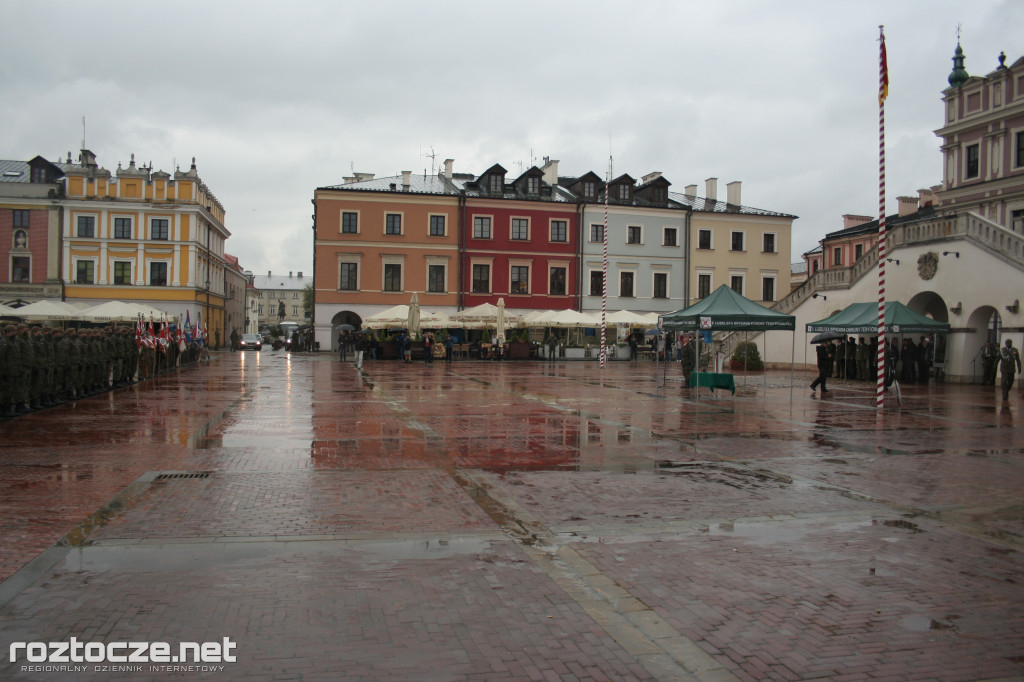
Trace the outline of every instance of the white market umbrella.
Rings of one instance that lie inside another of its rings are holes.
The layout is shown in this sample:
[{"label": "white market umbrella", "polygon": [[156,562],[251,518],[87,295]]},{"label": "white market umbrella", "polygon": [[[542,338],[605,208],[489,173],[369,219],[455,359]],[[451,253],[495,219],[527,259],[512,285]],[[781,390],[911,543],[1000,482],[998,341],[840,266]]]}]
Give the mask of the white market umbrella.
[{"label": "white market umbrella", "polygon": [[408,323],[409,313],[409,306],[404,304],[391,307],[368,316],[363,321],[363,326],[372,329],[384,329],[395,326],[404,326]]},{"label": "white market umbrella", "polygon": [[416,334],[420,331],[421,316],[417,293],[413,292],[410,304],[408,307],[408,313],[406,326],[410,334]]},{"label": "white market umbrella", "polygon": [[497,313],[495,325],[497,337],[504,339],[505,335],[505,303],[503,298],[499,298],[497,309]]},{"label": "white market umbrella", "polygon": [[21,317],[27,321],[61,321],[82,319],[78,310],[72,306],[59,301],[47,300],[41,300],[19,308],[15,309],[14,315]]}]

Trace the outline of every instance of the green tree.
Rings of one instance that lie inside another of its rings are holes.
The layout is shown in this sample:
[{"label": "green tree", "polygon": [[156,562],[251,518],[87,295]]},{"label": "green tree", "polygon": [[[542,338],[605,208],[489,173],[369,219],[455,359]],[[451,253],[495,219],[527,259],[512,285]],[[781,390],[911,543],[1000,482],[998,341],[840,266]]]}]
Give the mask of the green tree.
[{"label": "green tree", "polygon": [[731,368],[735,371],[745,370],[761,371],[764,367],[757,345],[753,342],[742,342],[737,345],[731,358]]},{"label": "green tree", "polygon": [[314,301],[314,291],[312,282],[305,284],[303,291],[303,301],[304,317],[311,320]]}]

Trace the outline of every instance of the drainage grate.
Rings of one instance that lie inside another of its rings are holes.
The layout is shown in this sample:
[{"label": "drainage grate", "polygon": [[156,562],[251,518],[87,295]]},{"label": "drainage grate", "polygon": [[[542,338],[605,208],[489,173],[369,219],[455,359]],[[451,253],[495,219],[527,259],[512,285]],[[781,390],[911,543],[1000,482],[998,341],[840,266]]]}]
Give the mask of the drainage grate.
[{"label": "drainage grate", "polygon": [[162,473],[156,476],[154,480],[166,480],[189,479],[204,479],[209,478],[212,472],[208,471],[193,471],[191,472],[176,472]]}]

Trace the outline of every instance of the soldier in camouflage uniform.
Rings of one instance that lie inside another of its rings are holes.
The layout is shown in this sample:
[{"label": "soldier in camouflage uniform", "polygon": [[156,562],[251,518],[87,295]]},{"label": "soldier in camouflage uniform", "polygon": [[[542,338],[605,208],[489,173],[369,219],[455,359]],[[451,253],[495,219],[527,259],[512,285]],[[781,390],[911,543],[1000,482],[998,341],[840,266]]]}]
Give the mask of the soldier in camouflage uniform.
[{"label": "soldier in camouflage uniform", "polygon": [[20,364],[16,367],[15,382],[15,401],[18,412],[27,412],[31,411],[33,369],[35,365],[35,355],[31,343],[28,338],[28,327],[23,324],[17,326],[17,333],[14,339],[20,351]]},{"label": "soldier in camouflage uniform", "polygon": [[53,391],[53,395],[52,399],[55,404],[61,404],[65,402],[66,389],[67,356],[63,338],[63,333],[61,329],[55,327],[50,334],[50,338],[53,350],[54,362]]},{"label": "soldier in camouflage uniform", "polygon": [[64,347],[67,360],[65,379],[65,385],[68,399],[76,400],[84,396],[81,391],[82,373],[82,367],[81,348],[77,332],[73,327],[66,331],[64,342]]},{"label": "soldier in camouflage uniform", "polygon": [[35,356],[35,363],[33,369],[33,384],[31,405],[34,410],[53,405],[48,400],[52,365],[52,359],[49,346],[43,326],[32,327],[30,338]]}]

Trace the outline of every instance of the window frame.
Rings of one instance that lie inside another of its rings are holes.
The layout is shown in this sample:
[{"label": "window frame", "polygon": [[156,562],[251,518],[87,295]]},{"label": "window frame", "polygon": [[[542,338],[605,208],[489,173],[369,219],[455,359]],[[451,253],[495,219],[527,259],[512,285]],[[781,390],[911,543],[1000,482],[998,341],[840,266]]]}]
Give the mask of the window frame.
[{"label": "window frame", "polygon": [[530,176],[526,178],[527,193],[532,195],[539,194],[540,190],[540,178],[537,176]]},{"label": "window frame", "polygon": [[[399,212],[385,212],[384,236],[403,236],[403,220],[404,214]],[[392,223],[397,220],[397,231],[393,231],[396,226]]]},{"label": "window frame", "polygon": [[[149,225],[149,238],[152,240],[168,241],[170,238],[170,220],[167,218],[150,218]],[[156,230],[158,226],[157,223],[163,223],[162,227],[163,229],[162,236],[158,236]]]},{"label": "window frame", "polygon": [[[626,234],[626,244],[635,245],[643,245],[643,227],[640,225],[627,225]],[[636,238],[634,241],[634,234]]]},{"label": "window frame", "polygon": [[[652,299],[669,299],[669,272],[652,272]],[[659,279],[662,279],[663,285],[662,294],[659,296]]]},{"label": "window frame", "polygon": [[842,246],[833,247],[833,267],[843,267],[843,257],[842,255],[843,251]]},{"label": "window frame", "polygon": [[[96,261],[92,259],[75,259],[75,277],[74,284],[79,285],[91,285],[96,283]],[[89,277],[89,281],[82,281],[82,274],[83,266],[87,266]]]},{"label": "window frame", "polygon": [[[745,290],[745,275],[740,273],[730,273],[730,287],[733,291],[741,296],[745,296],[744,292]],[[740,285],[740,290],[736,289],[737,280]]]},{"label": "window frame", "polygon": [[[168,261],[159,260],[161,261],[149,261],[148,278],[148,286],[169,286],[169,270],[170,270]],[[154,276],[154,268],[158,266],[163,266],[163,283],[156,282]]]},{"label": "window frame", "polygon": [[[117,286],[129,286],[133,284],[133,269],[134,263],[130,260],[113,260],[112,275],[112,283]],[[118,281],[119,276],[123,274],[118,272],[121,266],[127,266],[127,274],[126,281]]]},{"label": "window frame", "polygon": [[[773,232],[765,232],[762,236],[762,253],[778,253],[778,243],[777,234]],[[768,243],[770,238],[771,244]]]},{"label": "window frame", "polygon": [[603,270],[597,269],[590,269],[590,283],[588,288],[589,296],[603,296],[604,278]]},{"label": "window frame", "polygon": [[[471,293],[476,294],[490,294],[492,290],[492,263],[472,263],[470,268],[471,280]],[[486,270],[486,277],[485,281],[477,276],[477,268],[481,268]],[[486,288],[484,289],[479,288],[477,284],[484,281]]]},{"label": "window frame", "polygon": [[[568,243],[568,220],[560,219],[551,219],[549,223],[549,241],[553,243]],[[561,236],[561,238],[556,238],[557,236]]]},{"label": "window frame", "polygon": [[[567,288],[568,268],[563,265],[549,265],[548,270],[548,295],[553,296],[565,296],[567,293]],[[554,285],[554,276],[556,271],[561,271],[561,291],[556,291]]]},{"label": "window frame", "polygon": [[[670,247],[679,247],[678,232],[678,228],[665,226],[667,227],[663,227],[663,246]],[[669,234],[671,233],[672,239],[670,243],[669,239]]]},{"label": "window frame", "polygon": [[359,230],[360,216],[358,211],[341,211],[340,226],[340,234],[359,234]]},{"label": "window frame", "polygon": [[[113,239],[133,239],[133,221],[131,217],[121,216],[113,216]],[[127,225],[127,236],[119,234],[119,230],[124,227],[125,222]]]},{"label": "window frame", "polygon": [[31,214],[30,209],[12,209],[12,221],[11,225],[12,229],[19,229],[19,228],[27,230],[30,228]]},{"label": "window frame", "polygon": [[[530,295],[531,291],[530,283],[531,270],[531,266],[527,264],[515,263],[509,263],[509,295]],[[517,278],[517,271],[519,271]]]},{"label": "window frame", "polygon": [[[510,217],[510,228],[509,237],[510,241],[530,241],[530,237],[531,223],[530,218],[521,216]],[[525,227],[525,236],[519,237],[515,236]]]},{"label": "window frame", "polygon": [[[429,293],[447,293],[447,265],[442,263],[427,263],[427,284],[426,291]],[[434,286],[438,283],[435,281],[434,272],[440,268],[440,280],[439,278],[440,289]]]},{"label": "window frame", "polygon": [[[11,254],[9,265],[9,282],[22,284],[31,283],[32,277],[32,259],[31,254],[27,254],[23,253],[18,255]],[[19,267],[17,261],[25,261],[24,267],[25,277],[19,279],[15,278],[15,274]]]},{"label": "window frame", "polygon": [[[762,290],[761,294],[763,302],[774,302],[778,293],[777,286],[777,278],[774,276],[766,275],[762,275]],[[770,283],[771,287],[771,297],[766,297],[765,294],[767,293],[766,286]]]},{"label": "window frame", "polygon": [[[711,294],[713,290],[713,272],[697,272],[697,295],[699,300],[702,300]],[[706,291],[703,285],[706,278]]]},{"label": "window frame", "polygon": [[[633,270],[621,270],[618,272],[619,276],[618,298],[636,298],[637,291],[636,290],[636,272]],[[628,278],[630,293],[624,293],[624,286],[627,280]]]},{"label": "window frame", "polygon": [[[96,238],[96,216],[92,215],[77,215],[75,238]],[[90,234],[83,234],[83,227],[87,227]]]},{"label": "window frame", "polygon": [[[590,228],[590,237],[589,241],[592,243],[604,243],[604,223],[591,223]],[[597,232],[599,238],[595,239],[595,231]]]},{"label": "window frame", "polygon": [[[746,252],[746,247],[745,232],[741,230],[732,230],[730,234],[730,252]],[[740,243],[740,248],[737,248],[737,236]]]},{"label": "window frame", "polygon": [[[493,216],[489,215],[477,215],[473,217],[473,239],[482,239],[493,240]],[[486,222],[486,237],[482,234],[484,226]]]},{"label": "window frame", "polygon": [[1014,151],[1014,168],[1017,169],[1024,168],[1024,130],[1019,130],[1014,133],[1015,146]]},{"label": "window frame", "polygon": [[[403,284],[403,264],[399,262],[385,262],[382,266],[382,292],[387,293],[400,293],[404,291]],[[395,281],[394,268],[397,268],[397,284]]]},{"label": "window frame", "polygon": [[[443,237],[447,236],[447,214],[428,214],[428,236],[437,237]],[[440,232],[435,232],[436,222],[438,219],[440,222]]]},{"label": "window frame", "polygon": [[980,178],[980,153],[981,149],[980,142],[964,145],[964,173],[963,177],[965,181]]},{"label": "window frame", "polygon": [[[359,291],[359,277],[360,263],[357,261],[339,261],[339,276],[338,291]],[[352,286],[345,286],[348,279]],[[351,272],[346,272],[347,268]]]},{"label": "window frame", "polygon": [[[711,229],[703,228],[699,228],[698,231],[697,250],[714,250],[713,237],[713,232]],[[702,240],[703,235],[707,235],[707,246],[702,246],[703,238]]]}]

